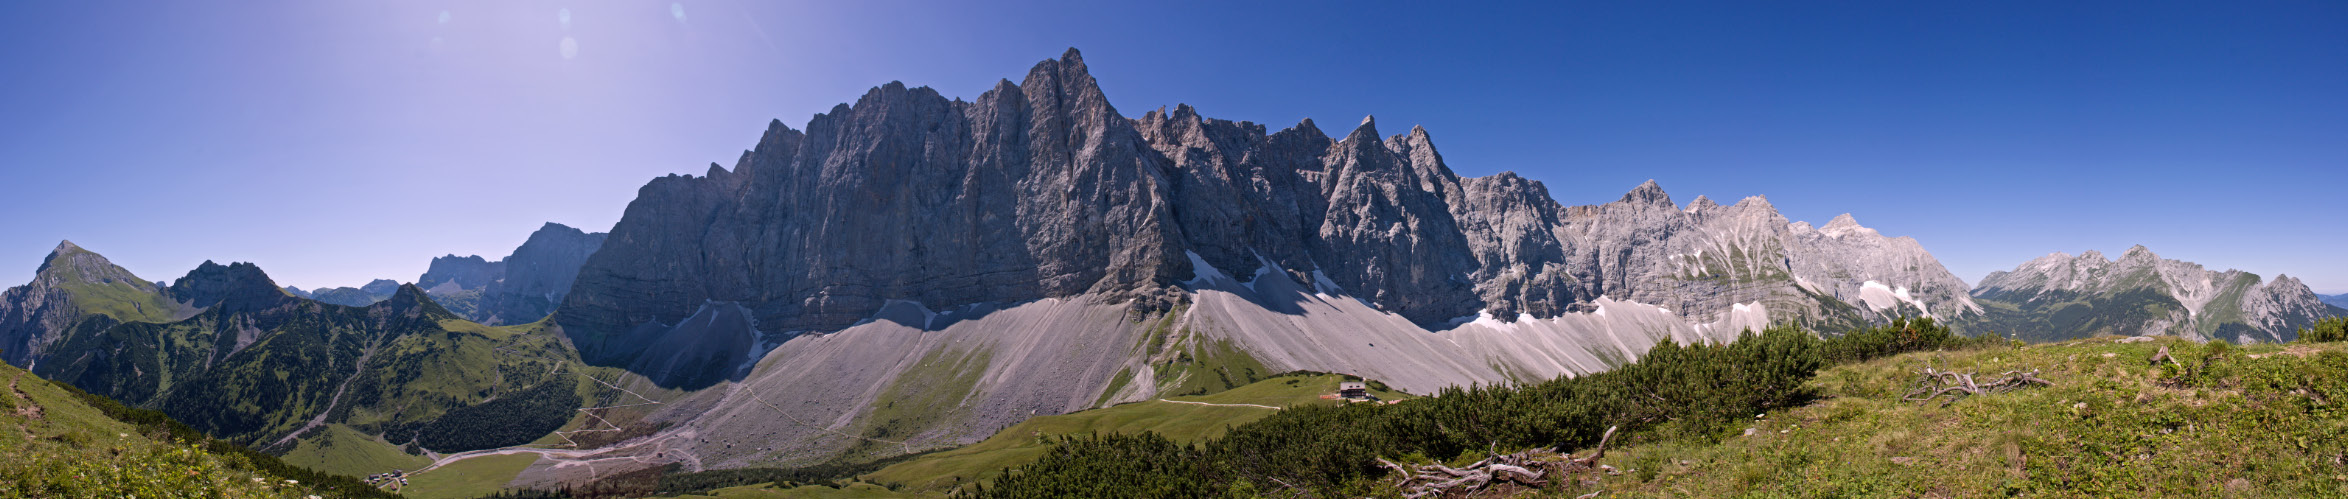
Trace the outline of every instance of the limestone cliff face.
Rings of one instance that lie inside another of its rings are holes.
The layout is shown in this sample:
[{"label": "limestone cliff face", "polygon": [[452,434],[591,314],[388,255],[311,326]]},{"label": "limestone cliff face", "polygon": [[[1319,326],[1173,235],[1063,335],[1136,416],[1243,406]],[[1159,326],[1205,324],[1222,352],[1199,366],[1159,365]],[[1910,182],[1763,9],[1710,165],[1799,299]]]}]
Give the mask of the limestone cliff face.
[{"label": "limestone cliff face", "polygon": [[757,337],[732,333],[672,339],[662,333],[711,304],[742,307],[765,333],[836,330],[865,320],[900,299],[940,311],[971,304],[1077,297],[1163,309],[1183,299],[1181,283],[1202,263],[1241,279],[1278,278],[1352,296],[1421,325],[1436,328],[1484,313],[1510,320],[1588,310],[1599,297],[1652,303],[1709,322],[1737,303],[1765,302],[1786,311],[1859,320],[1899,313],[1974,314],[1964,287],[1909,239],[1887,239],[1854,223],[1819,229],[1787,222],[1761,199],[1723,208],[1704,199],[1682,209],[1652,181],[1606,205],[1565,207],[1552,200],[1543,184],[1510,173],[1466,179],[1451,171],[1424,128],[1384,137],[1371,118],[1335,139],[1308,120],[1275,133],[1260,124],[1206,118],[1187,105],[1126,118],[1108,103],[1076,51],[1037,64],[1021,82],[1004,81],[968,102],[892,82],[811,119],[803,132],[775,121],[731,169],[712,164],[706,175],[660,177],[642,188],[599,252],[587,259],[556,317],[592,363],[630,366],[654,342]]},{"label": "limestone cliff face", "polygon": [[2299,280],[2281,274],[2270,281],[2240,270],[2213,271],[2194,263],[2162,258],[2139,244],[2113,260],[2092,249],[2077,256],[2056,253],[2027,262],[2010,271],[1991,272],[1972,292],[1976,299],[2007,305],[2016,312],[1993,314],[1994,325],[2028,339],[2049,340],[2108,334],[2167,334],[2199,339],[2281,342],[2296,339],[2297,331],[2324,317],[2348,315],[2348,311],[2326,304]]}]

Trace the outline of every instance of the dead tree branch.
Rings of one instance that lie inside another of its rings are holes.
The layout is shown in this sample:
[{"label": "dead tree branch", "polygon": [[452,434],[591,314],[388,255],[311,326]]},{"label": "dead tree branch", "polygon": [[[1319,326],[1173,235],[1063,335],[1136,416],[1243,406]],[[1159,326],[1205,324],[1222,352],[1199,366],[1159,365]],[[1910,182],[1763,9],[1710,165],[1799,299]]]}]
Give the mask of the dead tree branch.
[{"label": "dead tree branch", "polygon": [[2051,382],[2038,377],[2039,370],[2010,371],[2000,374],[1999,378],[1985,382],[1976,382],[1975,373],[1964,373],[1952,371],[1940,371],[1930,367],[1920,370],[1920,378],[1915,389],[1904,395],[1902,400],[1922,403],[1945,397],[1941,405],[1945,407],[1966,396],[1996,393],[2034,386],[2050,386]]},{"label": "dead tree branch", "polygon": [[1403,497],[1413,499],[1468,496],[1490,487],[1508,484],[1530,488],[1542,488],[1554,473],[1570,473],[1600,470],[1596,463],[1619,428],[1610,426],[1590,456],[1580,458],[1558,451],[1552,457],[1550,449],[1538,449],[1510,454],[1500,454],[1488,449],[1488,457],[1463,467],[1454,468],[1440,463],[1412,466],[1407,466],[1381,458],[1377,460],[1379,466],[1394,471],[1403,478],[1396,486],[1403,491]]}]

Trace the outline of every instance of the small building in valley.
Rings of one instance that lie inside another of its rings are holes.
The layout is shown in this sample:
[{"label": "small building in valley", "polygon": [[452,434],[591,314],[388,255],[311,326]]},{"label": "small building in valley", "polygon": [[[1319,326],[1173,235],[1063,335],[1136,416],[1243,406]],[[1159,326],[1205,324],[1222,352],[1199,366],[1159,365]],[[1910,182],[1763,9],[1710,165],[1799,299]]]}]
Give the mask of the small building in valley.
[{"label": "small building in valley", "polygon": [[1367,393],[1367,388],[1366,383],[1357,381],[1346,381],[1340,383],[1339,388],[1338,395],[1342,398],[1350,400],[1362,400],[1373,399],[1373,397]]}]

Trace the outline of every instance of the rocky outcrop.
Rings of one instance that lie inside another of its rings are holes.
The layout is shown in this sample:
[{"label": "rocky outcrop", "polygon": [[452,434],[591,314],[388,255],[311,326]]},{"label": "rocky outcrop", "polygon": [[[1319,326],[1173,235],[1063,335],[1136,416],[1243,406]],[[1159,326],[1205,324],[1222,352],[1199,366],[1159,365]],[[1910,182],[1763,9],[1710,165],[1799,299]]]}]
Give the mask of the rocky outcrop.
[{"label": "rocky outcrop", "polygon": [[2162,258],[2140,245],[2128,249],[2116,260],[2092,249],[2077,256],[2056,253],[2027,262],[2010,271],[1992,272],[1971,292],[1976,299],[2003,305],[2002,311],[1985,318],[1985,326],[2031,340],[2055,340],[2106,334],[2133,335],[2174,335],[2197,339],[2280,342],[2296,339],[2297,331],[2324,317],[2348,315],[2348,311],[2326,304],[2299,280],[2281,274],[2269,282],[2254,274],[2237,270],[2211,271],[2198,264]]},{"label": "rocky outcrop", "polygon": [[187,307],[197,309],[208,309],[227,303],[235,307],[258,308],[272,308],[297,299],[278,286],[256,265],[244,262],[221,265],[207,260],[186,275],[174,281],[167,294]]},{"label": "rocky outcrop", "polygon": [[477,255],[460,257],[452,254],[432,259],[427,271],[414,282],[418,287],[430,291],[447,286],[457,289],[483,289],[505,278],[505,266],[503,261],[495,262],[488,261]]},{"label": "rocky outcrop", "polygon": [[[1126,119],[1111,106],[1074,50],[1039,64],[1019,83],[1004,81],[968,102],[892,82],[810,120],[803,132],[775,122],[731,169],[712,164],[704,176],[666,176],[643,186],[601,251],[588,258],[557,317],[591,363],[630,366],[666,330],[712,303],[736,303],[769,333],[834,330],[868,319],[894,300],[941,308],[1070,297],[1133,304],[1141,314],[1184,300],[1182,283],[1203,263],[1244,280],[1273,277],[1344,293],[1422,326],[1436,328],[1485,313],[1509,321],[1591,310],[1599,298],[1652,304],[1701,321],[1713,321],[1739,303],[1763,304],[1790,317],[1855,322],[1904,314],[1950,316],[1978,313],[1962,285],[1909,238],[1885,238],[1844,218],[1820,229],[1788,222],[1759,197],[1724,207],[1703,198],[1682,209],[1652,181],[1605,205],[1566,207],[1553,201],[1542,184],[1510,174],[1465,179],[1452,172],[1423,128],[1383,138],[1371,118],[1334,140],[1309,120],[1275,133],[1258,124],[1205,118],[1187,105]],[[661,379],[672,386],[706,386],[712,379]]]}]

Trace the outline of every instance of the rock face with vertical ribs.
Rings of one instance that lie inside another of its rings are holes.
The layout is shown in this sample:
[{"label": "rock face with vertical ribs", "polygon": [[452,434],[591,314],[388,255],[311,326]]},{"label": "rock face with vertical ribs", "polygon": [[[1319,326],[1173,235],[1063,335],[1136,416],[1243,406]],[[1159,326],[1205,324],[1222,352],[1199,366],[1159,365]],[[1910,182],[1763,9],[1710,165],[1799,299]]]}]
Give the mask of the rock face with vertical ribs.
[{"label": "rock face with vertical ribs", "polygon": [[[969,102],[892,82],[813,118],[802,132],[775,121],[731,169],[712,164],[706,175],[661,177],[642,188],[601,250],[587,261],[557,317],[590,362],[615,366],[668,364],[638,358],[657,342],[723,341],[694,351],[749,349],[754,334],[661,335],[711,302],[737,304],[767,333],[835,330],[871,319],[893,300],[940,308],[1065,297],[1135,305],[1138,312],[1162,311],[1186,299],[1179,284],[1203,264],[1246,280],[1267,276],[1338,290],[1423,327],[1440,328],[1486,314],[1508,321],[1592,310],[1600,298],[1659,305],[1691,319],[1713,320],[1740,303],[1758,303],[1806,319],[1857,322],[1899,314],[1978,314],[1963,285],[1910,239],[1889,239],[1841,217],[1820,230],[1787,221],[1759,197],[1726,207],[1701,199],[1682,209],[1652,181],[1607,205],[1566,207],[1555,202],[1542,184],[1511,173],[1465,179],[1451,171],[1424,128],[1383,138],[1372,118],[1333,138],[1309,120],[1275,133],[1258,124],[1204,118],[1188,105],[1127,118],[1110,105],[1074,50],[1039,64],[1020,82],[1002,81]],[[655,376],[667,385],[706,386],[715,378]]]},{"label": "rock face with vertical ribs", "polygon": [[2267,282],[2257,275],[2237,270],[2213,271],[2194,263],[2164,259],[2141,245],[2132,247],[2115,260],[2091,250],[2076,256],[2057,253],[2027,262],[2010,271],[1992,272],[1972,293],[1977,300],[1995,305],[1981,327],[2009,333],[2026,340],[2047,341],[2107,334],[2130,335],[2176,335],[2199,340],[2220,339],[2237,342],[2281,342],[2296,339],[2299,330],[2324,317],[2348,315],[2348,311],[2325,303],[2299,280],[2281,274]]}]

